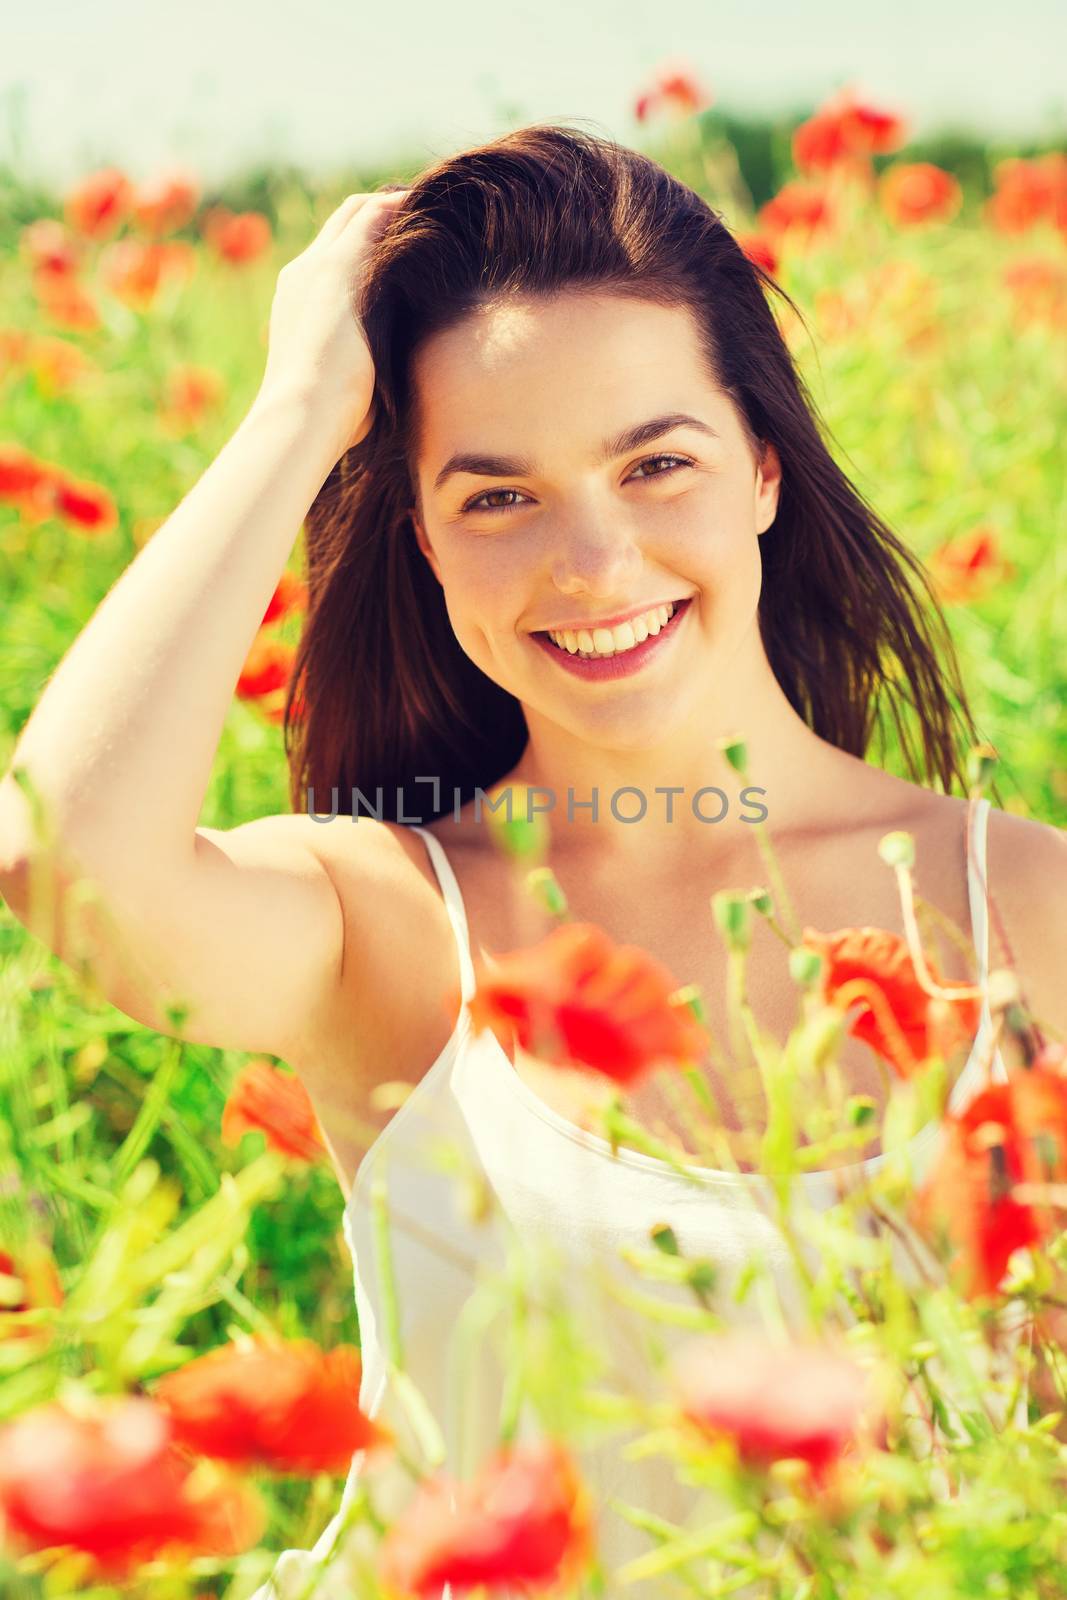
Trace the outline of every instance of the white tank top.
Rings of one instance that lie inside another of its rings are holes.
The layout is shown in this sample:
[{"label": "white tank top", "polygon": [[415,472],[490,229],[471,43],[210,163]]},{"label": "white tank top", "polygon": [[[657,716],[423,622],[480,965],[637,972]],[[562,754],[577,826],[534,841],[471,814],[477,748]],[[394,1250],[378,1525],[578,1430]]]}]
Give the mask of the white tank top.
[{"label": "white tank top", "polygon": [[[633,1347],[635,1326],[669,1350],[693,1334],[683,1321],[646,1323],[636,1315],[620,1316],[612,1286],[683,1308],[696,1305],[690,1290],[642,1279],[619,1256],[620,1247],[648,1251],[652,1225],[669,1220],[683,1254],[709,1257],[718,1273],[711,1303],[732,1326],[801,1328],[799,1282],[784,1238],[757,1203],[758,1192],[771,1193],[765,1176],[690,1166],[696,1184],[659,1159],[622,1146],[614,1156],[607,1140],[568,1121],[529,1089],[492,1033],[472,1034],[468,1004],[476,986],[464,903],[444,847],[429,831],[420,827],[441,887],[458,950],[463,1005],[454,1030],[440,1055],[362,1158],[345,1211],[342,1228],[352,1257],[362,1353],[361,1407],[393,1428],[417,1458],[418,1451],[390,1384],[370,1201],[371,1179],[385,1177],[404,1368],[421,1391],[444,1433],[447,1473],[470,1476],[496,1445],[504,1368],[499,1355],[504,1319],[478,1287],[504,1267],[508,1245],[562,1269],[569,1305],[583,1310],[581,1327],[595,1332],[608,1361],[602,1385],[617,1391],[621,1381],[648,1399],[665,1393],[653,1346]],[[654,1536],[635,1528],[606,1503],[612,1497],[675,1522],[708,1520],[708,1495],[674,1482],[673,1464],[662,1455],[627,1461],[621,1452],[634,1431],[578,1445],[579,1466],[598,1503],[597,1543],[607,1571],[656,1547]],[[979,985],[986,988],[989,952],[986,880],[987,798],[967,811],[968,894]],[[363,1470],[361,1451],[353,1459],[338,1512],[311,1551],[283,1551],[272,1578],[251,1600],[288,1600],[332,1546]],[[837,1180],[849,1183],[892,1158],[884,1153],[833,1172],[811,1172],[794,1178],[793,1215],[823,1212],[838,1199]],[[986,1063],[991,1018],[986,994],[973,1049],[949,1096],[955,1111],[987,1080],[1007,1078],[999,1051]],[[372,1473],[376,1505],[389,1515],[411,1498],[411,1478],[391,1465]],[[461,1203],[456,1161],[493,1191],[492,1221],[474,1221]],[[940,1123],[934,1122],[913,1139],[909,1159],[919,1183],[937,1149]],[[745,1262],[757,1252],[775,1280],[733,1300]],[[988,1403],[998,1423],[1005,1421],[1007,1385],[994,1365],[984,1368]],[[1002,1325],[1025,1340],[1033,1333],[1021,1302],[1011,1301],[1001,1310]],[[643,1600],[664,1592],[665,1579],[628,1584],[624,1594]],[[892,1259],[902,1279],[915,1282],[910,1256],[896,1243]],[[817,1273],[821,1256],[809,1230],[804,1257]],[[1021,1393],[1014,1419],[1025,1427],[1027,1394]],[[930,1371],[953,1389],[934,1359]],[[520,1422],[519,1437],[539,1431]]]}]

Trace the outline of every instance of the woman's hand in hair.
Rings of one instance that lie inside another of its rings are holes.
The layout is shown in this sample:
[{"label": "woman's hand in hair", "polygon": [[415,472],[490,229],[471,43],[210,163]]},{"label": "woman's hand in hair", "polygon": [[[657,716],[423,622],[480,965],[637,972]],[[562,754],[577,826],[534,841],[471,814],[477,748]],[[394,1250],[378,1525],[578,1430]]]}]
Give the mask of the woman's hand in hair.
[{"label": "woman's hand in hair", "polygon": [[362,281],[369,256],[407,190],[352,194],[331,214],[309,246],[280,270],[270,314],[268,357],[257,400],[280,393],[300,400],[318,414],[336,441],[337,458],[367,435],[374,420],[373,403],[375,376],[371,354],[357,309]]}]

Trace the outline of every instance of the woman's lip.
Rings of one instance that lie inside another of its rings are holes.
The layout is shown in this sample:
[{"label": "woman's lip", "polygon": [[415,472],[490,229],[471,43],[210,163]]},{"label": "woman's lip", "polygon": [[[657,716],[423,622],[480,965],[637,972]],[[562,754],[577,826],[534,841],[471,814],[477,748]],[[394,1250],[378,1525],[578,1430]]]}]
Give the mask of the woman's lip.
[{"label": "woman's lip", "polygon": [[635,618],[646,615],[664,605],[671,604],[678,607],[693,597],[688,596],[676,597],[636,610],[612,623],[597,623],[591,628],[585,624],[573,624],[530,631],[541,636],[548,636],[552,633],[572,632],[576,634],[582,631],[594,632],[596,628],[621,626],[626,622],[632,622]]},{"label": "woman's lip", "polygon": [[544,652],[552,654],[561,670],[590,682],[627,678],[639,674],[650,658],[669,646],[669,641],[682,625],[692,597],[688,597],[676,606],[667,624],[655,635],[650,634],[645,640],[626,650],[601,657],[582,658],[559,647],[545,634],[537,633],[530,635]]}]

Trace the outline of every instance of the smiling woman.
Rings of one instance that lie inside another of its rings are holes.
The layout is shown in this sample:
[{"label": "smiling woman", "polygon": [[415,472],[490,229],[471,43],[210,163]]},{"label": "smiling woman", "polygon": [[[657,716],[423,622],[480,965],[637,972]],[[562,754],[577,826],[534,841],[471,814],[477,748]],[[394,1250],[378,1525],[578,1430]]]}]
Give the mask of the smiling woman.
[{"label": "smiling woman", "polygon": [[[715,893],[764,879],[750,815],[730,805],[738,734],[801,927],[845,931],[843,967],[877,935],[889,973],[904,948],[900,892],[875,853],[886,832],[911,834],[922,898],[973,934],[936,951],[943,980],[968,991],[955,1097],[1002,1064],[985,987],[992,960],[1013,946],[1049,1012],[1062,1007],[1063,919],[1050,887],[1065,880],[1061,835],[999,812],[986,856],[989,803],[963,797],[965,747],[978,742],[944,620],[922,566],[851,484],[831,454],[771,307],[781,292],[701,198],[646,157],[567,128],[533,126],[436,163],[399,198],[350,195],[278,281],[264,386],[253,412],[199,485],[133,562],[46,691],[16,752],[57,801],[64,845],[107,888],[121,939],[102,915],[75,929],[105,953],[107,996],[163,1033],[175,1027],[164,999],[192,1000],[186,1038],[286,1057],[306,1085],[343,1186],[361,1337],[360,1407],[405,1436],[403,1365],[441,1427],[447,1469],[473,1471],[493,1448],[519,1389],[479,1345],[473,1393],[454,1381],[454,1331],[478,1332],[484,1269],[501,1258],[487,1209],[522,1241],[559,1243],[576,1303],[592,1283],[591,1258],[644,1249],[666,1217],[686,1252],[723,1264],[724,1281],[762,1253],[783,1307],[796,1304],[795,1259],[759,1205],[761,1123],[738,1056],[699,1061],[735,1166],[701,1168],[698,1195],[672,1162],[640,1150],[670,1108],[635,1093],[629,1150],[616,1151],[579,1124],[564,1078],[526,1058],[522,1041],[471,1028],[477,958],[532,948],[544,930],[480,814],[480,793],[501,785],[559,796],[544,860],[576,920],[604,930],[606,954],[590,967],[580,944],[570,951],[610,1040],[632,1021],[662,1038],[678,1025],[675,985],[697,985],[713,1039],[726,1038],[726,990],[737,974],[708,917]],[[234,682],[301,521],[305,520],[309,611],[290,685],[285,730],[294,812],[226,831],[195,826]],[[615,1502],[681,1523],[694,1509],[669,1460],[625,1456],[614,1438],[581,1462],[600,1515],[597,1544],[607,1572],[652,1542]],[[21,788],[0,785],[0,883],[18,913],[72,958],[77,947],[29,888],[34,856]],[[797,1018],[796,945],[762,919],[750,943],[762,1026],[782,1040]],[[844,1090],[885,1106],[884,1065],[858,1033],[839,1054]],[[453,1172],[426,1157],[426,1136],[454,1144],[480,1204],[460,1211]],[[304,1587],[313,1553],[289,1551],[262,1600]],[[872,764],[867,748],[894,723],[908,779]],[[374,1481],[374,1506],[387,1515],[412,1489],[399,1456],[394,1480]],[[410,1090],[364,1154],[371,1107],[400,1083]],[[315,1548],[321,1554],[359,1494],[364,1455],[355,1454],[339,1513]],[[814,1209],[834,1204],[838,1171],[803,1170]],[[655,815],[598,815],[596,796],[630,792]],[[530,958],[559,1012],[571,1006],[567,987],[536,952]],[[735,1321],[759,1319],[759,1299],[723,1294],[717,1309]],[[325,828],[362,795],[382,819]],[[607,1307],[603,1348],[641,1343]],[[432,782],[429,825],[413,829],[406,806]],[[141,957],[148,980],[132,983],[118,954]],[[655,1376],[648,1359],[621,1378],[642,1387]],[[616,960],[620,943],[647,953],[647,964]],[[925,1047],[930,1008],[907,1033]],[[848,1170],[869,1171],[886,1157],[878,1148]],[[151,794],[153,806],[122,807],[122,794]],[[1012,913],[1001,924],[991,879]]]}]

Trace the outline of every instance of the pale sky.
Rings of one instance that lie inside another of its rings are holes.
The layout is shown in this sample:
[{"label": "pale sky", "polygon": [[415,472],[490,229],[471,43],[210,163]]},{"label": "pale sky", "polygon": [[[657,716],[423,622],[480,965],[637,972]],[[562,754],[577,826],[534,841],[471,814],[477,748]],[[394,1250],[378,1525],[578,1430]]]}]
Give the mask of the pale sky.
[{"label": "pale sky", "polygon": [[315,174],[394,153],[429,161],[526,121],[585,118],[593,131],[639,145],[647,135],[633,117],[632,104],[656,66],[668,59],[687,59],[726,110],[800,111],[844,83],[911,117],[918,133],[951,123],[1008,138],[1060,134],[1067,126],[1067,0],[903,0],[877,7],[858,0],[680,0],[652,5],[630,0],[415,0],[372,5],[363,0],[162,0],[0,0],[0,157],[28,175],[62,183],[113,159],[140,180],[171,159],[190,163],[207,182],[258,157],[291,159]]}]

